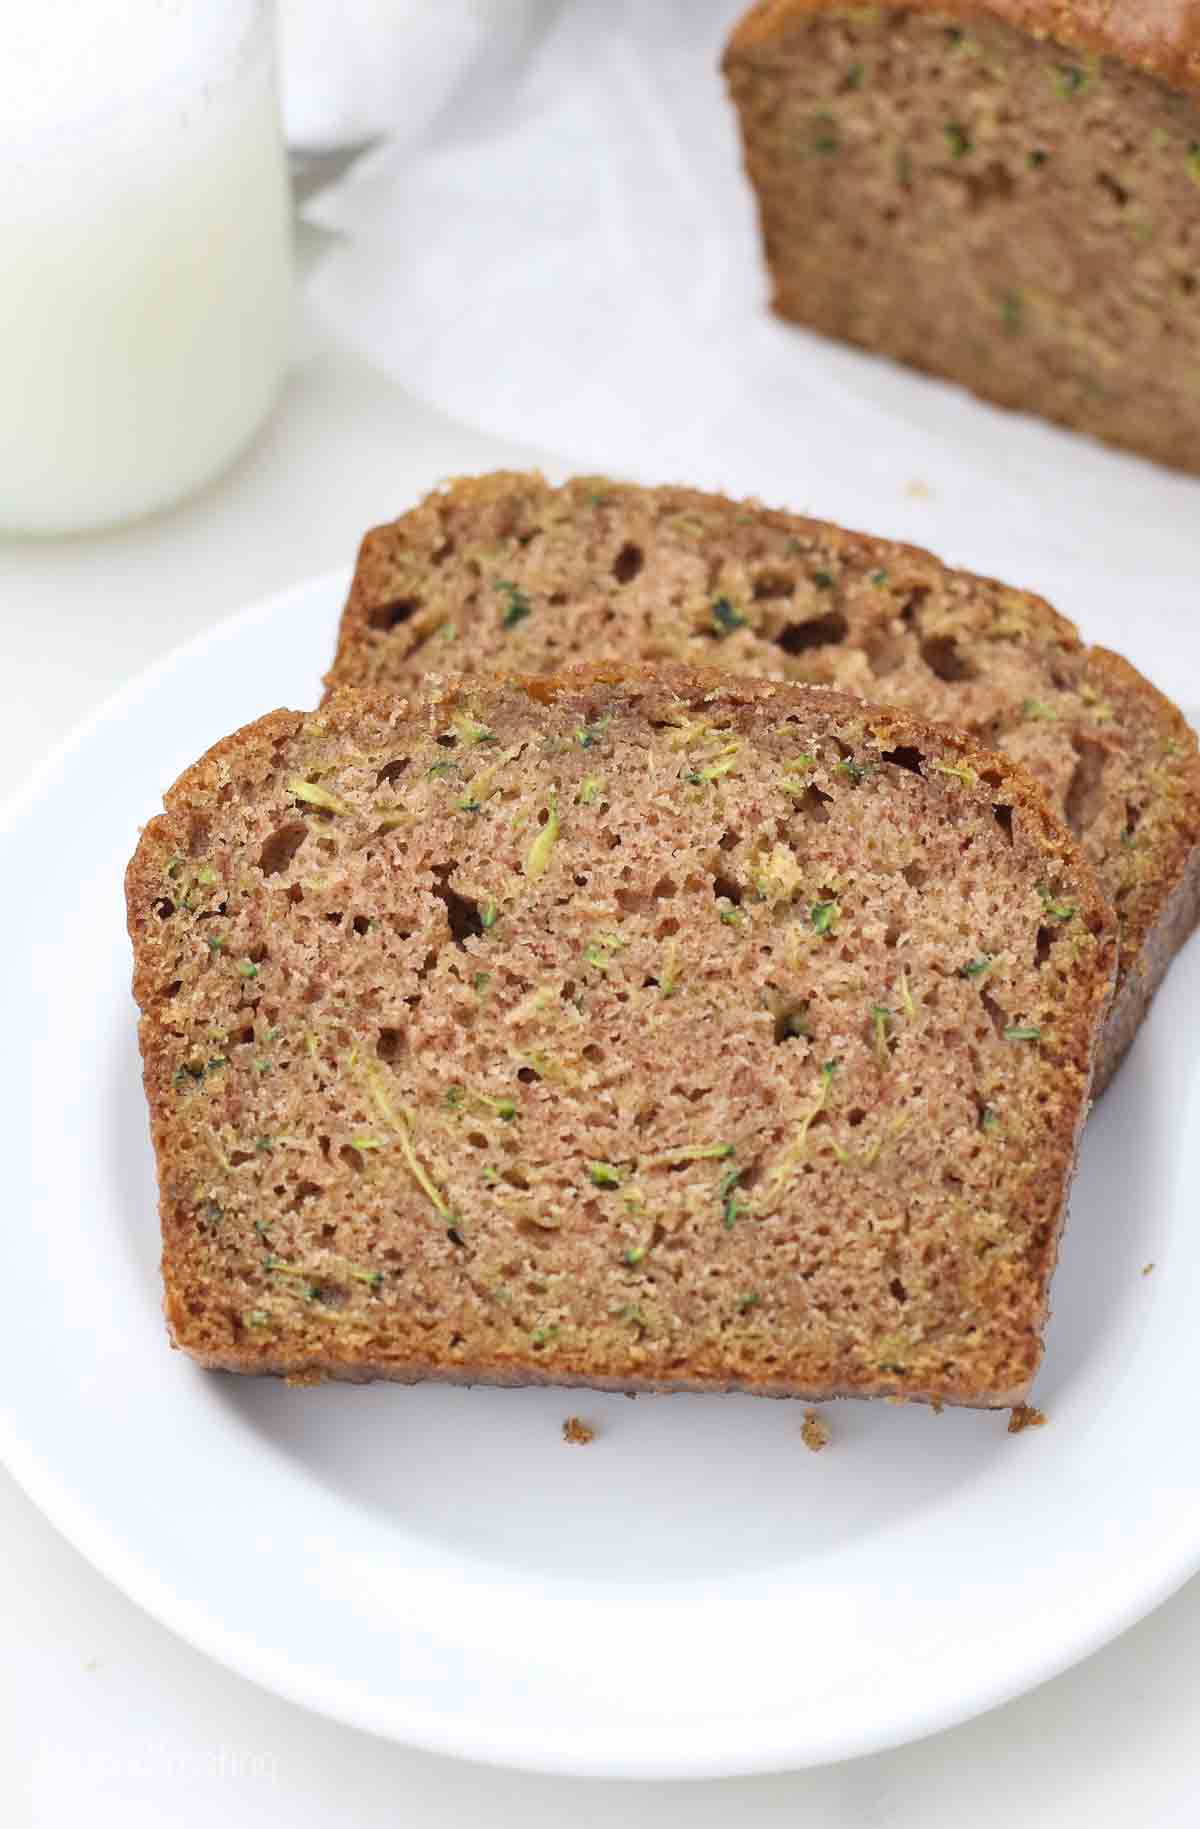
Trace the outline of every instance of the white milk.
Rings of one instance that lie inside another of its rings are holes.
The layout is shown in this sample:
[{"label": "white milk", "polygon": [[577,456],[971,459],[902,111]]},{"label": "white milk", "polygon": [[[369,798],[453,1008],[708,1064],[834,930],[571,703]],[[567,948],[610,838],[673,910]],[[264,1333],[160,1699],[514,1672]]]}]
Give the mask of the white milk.
[{"label": "white milk", "polygon": [[248,0],[38,0],[35,5],[0,7],[0,531],[50,533],[113,524],[168,504],[218,472],[249,439],[277,393],[288,351],[291,268],[288,188],[278,120],[270,7]]}]

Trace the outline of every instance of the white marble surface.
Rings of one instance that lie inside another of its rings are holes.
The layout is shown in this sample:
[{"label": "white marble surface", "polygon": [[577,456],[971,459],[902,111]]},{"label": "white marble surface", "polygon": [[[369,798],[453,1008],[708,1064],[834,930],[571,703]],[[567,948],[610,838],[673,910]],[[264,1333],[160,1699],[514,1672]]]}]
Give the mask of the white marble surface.
[{"label": "white marble surface", "polygon": [[[1195,1826],[1200,1789],[1200,1581],[1088,1663],[1021,1701],[928,1742],[847,1765],[781,1777],[653,1786],[547,1779],[483,1770],[408,1751],[318,1719],[251,1687],[177,1641],[97,1576],[0,1473],[0,1824],[16,1829],[74,1824],[139,1829],[261,1826],[519,1825],[524,1829],[737,1824],[741,1829],[796,1823],[875,1829],[993,1829],[1171,1829]],[[217,619],[288,583],[347,562],[363,527],[398,510],[442,474],[531,458],[433,417],[361,366],[308,335],[279,414],[235,470],[198,500],[167,517],[101,537],[45,544],[0,542],[0,795],[15,789],[69,727],[142,666]]]}]

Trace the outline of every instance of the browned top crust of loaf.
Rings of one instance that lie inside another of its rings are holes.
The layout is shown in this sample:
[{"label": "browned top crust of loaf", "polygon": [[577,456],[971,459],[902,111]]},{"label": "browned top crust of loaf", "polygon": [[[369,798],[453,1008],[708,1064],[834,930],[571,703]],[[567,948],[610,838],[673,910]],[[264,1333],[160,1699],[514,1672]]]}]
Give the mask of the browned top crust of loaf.
[{"label": "browned top crust of loaf", "polygon": [[592,476],[554,488],[538,475],[500,473],[457,480],[404,516],[365,535],[328,684],[406,687],[427,669],[553,671],[567,660],[665,660],[828,684],[961,727],[1017,759],[1038,778],[1081,843],[1120,917],[1121,985],[1097,1065],[1097,1091],[1107,1082],[1176,949],[1195,925],[1200,897],[1200,760],[1195,736],[1176,707],[1119,655],[1083,644],[1075,627],[1038,596],[948,568],[927,552],[764,507],[678,487],[649,489]]},{"label": "browned top crust of loaf", "polygon": [[[969,21],[990,17],[1040,40],[1049,39],[1077,51],[1112,57],[1137,70],[1160,79],[1184,93],[1200,97],[1200,7],[1192,0],[985,0],[907,0],[903,10],[912,13],[929,12]],[[727,47],[727,58],[772,41],[797,20],[816,12],[847,11],[845,0],[758,0],[736,27]]]},{"label": "browned top crust of loaf", "polygon": [[167,1316],[175,1342],[206,1365],[292,1376],[394,1377],[920,1397],[999,1406],[1022,1398],[1034,1373],[1060,1225],[1116,950],[1111,914],[1083,857],[1021,769],[963,737],[832,692],[697,671],[614,668],[550,678],[430,683],[423,698],[340,692],[318,713],[277,712],[224,741],[181,777],[142,836],[126,878],[144,1069],[159,1174]]}]

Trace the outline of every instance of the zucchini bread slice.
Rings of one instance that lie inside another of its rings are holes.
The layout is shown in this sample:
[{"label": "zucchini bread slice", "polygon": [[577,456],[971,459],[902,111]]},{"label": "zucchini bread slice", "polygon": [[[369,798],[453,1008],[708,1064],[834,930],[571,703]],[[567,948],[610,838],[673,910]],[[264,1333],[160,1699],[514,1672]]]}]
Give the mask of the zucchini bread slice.
[{"label": "zucchini bread slice", "polygon": [[1083,644],[1075,627],[1038,597],[945,566],[926,552],[792,515],[681,488],[650,489],[587,477],[553,489],[540,476],[503,473],[459,481],[364,539],[328,683],[389,687],[409,684],[426,669],[553,671],[567,661],[607,658],[716,664],[743,673],[829,684],[960,727],[1023,763],[1039,779],[1099,874],[1121,924],[1120,980],[1097,1066],[1097,1092],[1114,1072],[1174,954],[1191,932],[1200,911],[1200,759],[1195,736],[1175,706],[1119,655]]},{"label": "zucchini bread slice", "polygon": [[775,311],[788,319],[953,380],[1000,404],[1029,411],[1188,471],[1200,471],[1200,9],[1190,0],[914,0],[903,6],[852,7],[825,0],[760,0],[736,27],[723,64],[740,124],[746,167],[757,201]]},{"label": "zucchini bread slice", "polygon": [[142,836],[126,878],[141,1040],[160,1186],[166,1309],[173,1341],[207,1366],[294,1376],[584,1384],[613,1389],[740,1389],[767,1394],[901,1396],[984,1406],[1022,1399],[1038,1364],[1050,1277],[1117,949],[1110,911],[1084,858],[1024,771],[967,739],[833,692],[685,670],[615,670],[554,678],[429,683],[423,698],[338,692],[319,713],[278,712],[226,739],[181,777]]}]

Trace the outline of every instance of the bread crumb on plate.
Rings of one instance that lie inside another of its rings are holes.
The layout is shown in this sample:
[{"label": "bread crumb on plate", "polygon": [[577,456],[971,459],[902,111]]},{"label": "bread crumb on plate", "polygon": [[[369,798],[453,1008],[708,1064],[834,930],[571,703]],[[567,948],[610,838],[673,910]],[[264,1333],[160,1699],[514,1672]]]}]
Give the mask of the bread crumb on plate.
[{"label": "bread crumb on plate", "polygon": [[594,1428],[577,1416],[570,1416],[564,1420],[562,1427],[563,1440],[568,1443],[586,1445],[594,1441]]},{"label": "bread crumb on plate", "polygon": [[1012,1408],[1007,1428],[1007,1433],[1016,1434],[1029,1428],[1044,1426],[1047,1420],[1046,1415],[1037,1407],[1021,1403]]}]

